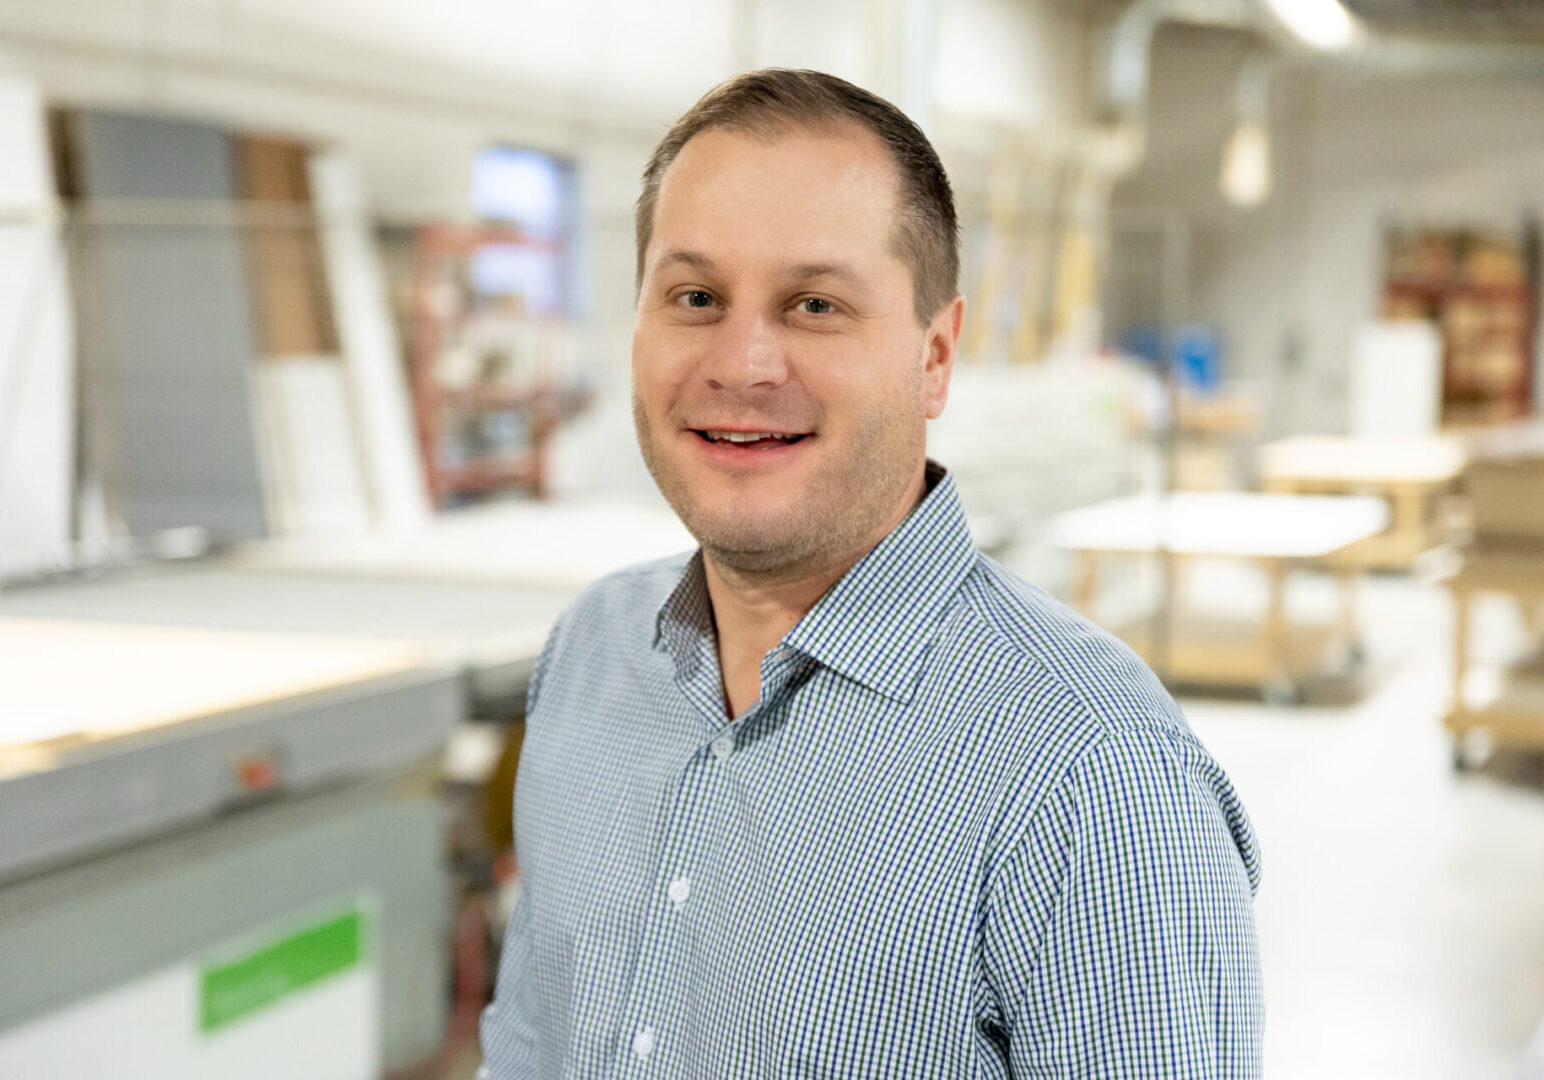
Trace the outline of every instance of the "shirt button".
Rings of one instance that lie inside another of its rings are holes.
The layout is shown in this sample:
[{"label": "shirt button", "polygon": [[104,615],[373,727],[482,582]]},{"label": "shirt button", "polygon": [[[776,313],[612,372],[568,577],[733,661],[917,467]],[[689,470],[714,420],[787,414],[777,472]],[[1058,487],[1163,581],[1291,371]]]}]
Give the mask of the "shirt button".
[{"label": "shirt button", "polygon": [[692,893],[689,879],[683,876],[672,881],[668,886],[667,895],[671,902],[678,907],[686,903]]},{"label": "shirt button", "polygon": [[719,761],[726,760],[734,753],[734,740],[732,735],[726,734],[715,738],[711,744],[711,751]]},{"label": "shirt button", "polygon": [[652,1028],[645,1027],[636,1033],[632,1042],[633,1051],[640,1058],[647,1058],[655,1048],[655,1036]]}]

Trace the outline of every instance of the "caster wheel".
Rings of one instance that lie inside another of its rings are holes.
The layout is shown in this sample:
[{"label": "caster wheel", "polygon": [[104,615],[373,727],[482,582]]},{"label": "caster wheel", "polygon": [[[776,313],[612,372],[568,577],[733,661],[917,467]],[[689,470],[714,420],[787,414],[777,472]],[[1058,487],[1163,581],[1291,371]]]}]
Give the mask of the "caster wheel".
[{"label": "caster wheel", "polygon": [[1281,679],[1273,679],[1268,681],[1262,686],[1261,693],[1262,700],[1266,705],[1274,707],[1289,707],[1298,704],[1300,699],[1296,685],[1289,680]]},{"label": "caster wheel", "polygon": [[1482,766],[1488,761],[1495,749],[1493,738],[1487,730],[1469,730],[1454,736],[1451,746],[1451,762],[1454,773],[1468,773]]},{"label": "caster wheel", "polygon": [[1472,766],[1467,752],[1461,739],[1456,739],[1452,742],[1450,759],[1452,771],[1456,774],[1463,774],[1469,772]]}]

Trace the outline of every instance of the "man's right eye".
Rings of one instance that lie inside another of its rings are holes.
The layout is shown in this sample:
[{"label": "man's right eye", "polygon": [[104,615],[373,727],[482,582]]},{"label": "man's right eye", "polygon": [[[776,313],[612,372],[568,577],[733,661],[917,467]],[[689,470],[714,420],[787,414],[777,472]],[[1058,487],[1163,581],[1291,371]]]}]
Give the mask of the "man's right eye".
[{"label": "man's right eye", "polygon": [[711,306],[713,302],[713,298],[711,294],[701,290],[694,290],[683,294],[679,299],[685,306],[693,308],[705,308]]}]

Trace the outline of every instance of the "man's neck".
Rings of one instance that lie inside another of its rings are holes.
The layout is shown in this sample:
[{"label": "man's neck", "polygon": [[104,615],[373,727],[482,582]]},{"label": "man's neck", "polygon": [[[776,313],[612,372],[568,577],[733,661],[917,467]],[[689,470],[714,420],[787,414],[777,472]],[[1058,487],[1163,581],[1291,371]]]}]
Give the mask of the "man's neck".
[{"label": "man's neck", "polygon": [[926,495],[926,486],[920,479],[911,495],[877,533],[855,548],[800,568],[797,572],[771,575],[744,574],[720,563],[705,551],[703,560],[706,583],[712,604],[726,704],[730,717],[738,717],[760,697],[760,665],[763,658],[861,558],[893,531]]},{"label": "man's neck", "polygon": [[704,570],[717,632],[719,658],[729,716],[738,716],[760,697],[760,661],[848,570],[861,556],[861,552],[856,557],[838,561],[797,576],[769,580],[746,576],[722,566],[705,553]]}]

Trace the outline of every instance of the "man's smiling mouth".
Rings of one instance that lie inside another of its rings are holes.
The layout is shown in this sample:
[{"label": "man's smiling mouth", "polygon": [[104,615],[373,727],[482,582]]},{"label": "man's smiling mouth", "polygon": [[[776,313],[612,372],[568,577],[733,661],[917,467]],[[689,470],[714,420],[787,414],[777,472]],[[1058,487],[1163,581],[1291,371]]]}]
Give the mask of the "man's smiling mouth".
[{"label": "man's smiling mouth", "polygon": [[749,448],[758,448],[793,444],[805,438],[806,434],[796,434],[769,432],[747,432],[710,429],[693,429],[696,434],[706,441],[716,445],[734,445]]}]

